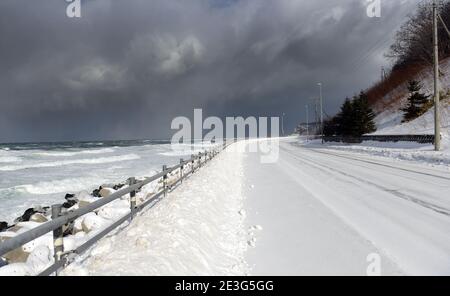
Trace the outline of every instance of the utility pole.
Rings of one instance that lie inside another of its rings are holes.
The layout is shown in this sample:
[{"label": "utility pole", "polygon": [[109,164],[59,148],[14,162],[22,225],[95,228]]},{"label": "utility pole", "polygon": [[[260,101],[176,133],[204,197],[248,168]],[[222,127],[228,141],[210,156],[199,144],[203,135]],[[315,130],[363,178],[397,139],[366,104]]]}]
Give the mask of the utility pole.
[{"label": "utility pole", "polygon": [[434,57],[434,93],[435,115],[435,151],[440,151],[441,142],[440,135],[440,119],[439,104],[440,100],[439,87],[439,59],[438,36],[438,17],[437,4],[436,0],[433,0],[433,35]]},{"label": "utility pole", "polygon": [[309,139],[309,106],[307,105],[305,105],[306,109],[306,122],[307,136],[306,140],[308,143]]},{"label": "utility pole", "polygon": [[324,129],[323,118],[323,104],[322,87],[322,83],[318,83],[320,94],[320,130],[322,141],[322,145],[324,142],[323,133]]},{"label": "utility pole", "polygon": [[284,131],[284,119],[285,113],[283,113],[282,116],[282,134],[283,138],[285,134]]}]

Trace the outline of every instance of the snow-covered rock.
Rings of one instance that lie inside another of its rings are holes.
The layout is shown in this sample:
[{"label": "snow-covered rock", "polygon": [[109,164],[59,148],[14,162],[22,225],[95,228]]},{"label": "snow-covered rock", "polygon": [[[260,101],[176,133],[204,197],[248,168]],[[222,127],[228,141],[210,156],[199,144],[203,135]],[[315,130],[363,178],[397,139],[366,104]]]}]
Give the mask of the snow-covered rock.
[{"label": "snow-covered rock", "polygon": [[24,249],[19,247],[3,255],[3,259],[4,258],[10,263],[21,263],[26,262],[27,259],[30,254],[29,252],[24,251]]},{"label": "snow-covered rock", "polygon": [[94,213],[89,213],[84,216],[82,223],[82,228],[84,232],[88,233],[95,230],[98,230],[106,226],[109,222],[108,220],[101,217]]},{"label": "snow-covered rock", "polygon": [[103,197],[107,197],[114,193],[116,191],[110,188],[102,188],[99,192],[100,196]]},{"label": "snow-covered rock", "polygon": [[84,192],[79,193],[78,198],[79,202],[78,203],[79,208],[81,208],[87,206],[92,203],[98,200],[98,198],[93,196],[88,193],[84,191]]},{"label": "snow-covered rock", "polygon": [[44,215],[40,213],[35,213],[37,214],[34,214],[30,217],[30,221],[33,222],[43,223],[48,221],[48,219]]},{"label": "snow-covered rock", "polygon": [[25,263],[13,263],[15,264],[10,264],[0,268],[0,276],[29,276],[33,275],[33,272],[31,268]]},{"label": "snow-covered rock", "polygon": [[34,249],[28,257],[27,261],[26,262],[27,266],[33,271],[33,274],[38,274],[50,266],[53,262],[54,261],[52,253],[48,246],[40,245]]},{"label": "snow-covered rock", "polygon": [[48,233],[32,241],[27,243],[22,247],[24,251],[30,253],[34,251],[37,247],[42,246],[46,246],[49,248],[53,248],[53,237],[52,233]]},{"label": "snow-covered rock", "polygon": [[98,216],[102,217],[102,218],[115,221],[124,216],[130,212],[130,204],[128,201],[119,199],[114,201],[107,205],[101,208],[98,212]]}]

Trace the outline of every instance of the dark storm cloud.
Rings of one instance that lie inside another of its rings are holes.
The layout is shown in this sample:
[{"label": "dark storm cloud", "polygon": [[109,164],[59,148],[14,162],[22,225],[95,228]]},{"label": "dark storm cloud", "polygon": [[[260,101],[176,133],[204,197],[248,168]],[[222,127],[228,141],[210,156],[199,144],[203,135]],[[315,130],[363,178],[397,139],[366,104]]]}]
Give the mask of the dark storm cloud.
[{"label": "dark storm cloud", "polygon": [[172,117],[180,115],[191,115],[194,107],[203,107],[207,115],[277,115],[286,111],[290,129],[303,117],[304,105],[317,95],[317,81],[324,82],[327,113],[334,113],[344,98],[368,86],[378,78],[381,66],[388,64],[382,57],[391,40],[393,32],[400,24],[407,12],[413,11],[416,1],[382,1],[382,19],[371,19],[366,16],[366,0],[213,0],[98,0],[82,1],[82,19],[68,19],[65,14],[66,2],[62,0],[1,0],[0,8],[0,141],[120,138],[164,138],[168,136]]}]

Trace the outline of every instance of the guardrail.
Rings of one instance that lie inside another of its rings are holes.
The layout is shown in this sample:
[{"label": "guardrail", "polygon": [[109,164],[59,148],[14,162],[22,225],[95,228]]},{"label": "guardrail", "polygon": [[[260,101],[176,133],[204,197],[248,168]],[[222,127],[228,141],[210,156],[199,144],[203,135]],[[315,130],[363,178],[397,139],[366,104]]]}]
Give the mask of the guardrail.
[{"label": "guardrail", "polygon": [[[224,141],[223,145],[196,155],[192,155],[189,160],[180,159],[180,164],[172,167],[163,166],[163,171],[138,183],[134,177],[127,179],[129,187],[120,190],[106,197],[100,199],[86,206],[70,212],[61,213],[62,205],[52,205],[52,220],[0,243],[0,257],[52,231],[55,263],[40,273],[39,276],[48,276],[53,274],[57,275],[61,270],[72,262],[75,258],[83,253],[101,239],[127,221],[131,221],[135,216],[149,205],[158,202],[162,196],[166,196],[169,190],[167,182],[168,175],[179,170],[179,177],[170,187],[178,185],[187,177],[199,169],[207,162],[212,159],[223,150],[231,144]],[[130,212],[98,233],[83,244],[68,252],[64,252],[63,237],[63,227],[73,222],[77,219],[106,205],[128,194],[130,194]],[[136,205],[136,194],[142,187],[158,180],[163,180],[163,188],[139,205]],[[185,169],[189,165],[191,169],[185,174]]]},{"label": "guardrail", "polygon": [[435,139],[435,135],[364,135],[360,137],[338,136],[325,136],[324,139],[325,142],[331,142],[354,143],[361,143],[364,141],[368,141],[391,142],[398,142],[402,141],[422,143],[434,143]]}]

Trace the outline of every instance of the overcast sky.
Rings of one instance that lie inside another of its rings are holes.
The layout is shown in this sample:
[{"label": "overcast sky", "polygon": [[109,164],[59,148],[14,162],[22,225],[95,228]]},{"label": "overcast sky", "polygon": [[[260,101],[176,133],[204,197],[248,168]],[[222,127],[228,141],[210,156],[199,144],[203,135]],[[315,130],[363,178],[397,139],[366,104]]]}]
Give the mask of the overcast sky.
[{"label": "overcast sky", "polygon": [[277,116],[285,111],[288,130],[292,130],[298,122],[305,120],[305,106],[318,96],[317,81],[324,84],[325,111],[331,115],[337,111],[342,101],[379,80],[382,66],[388,66],[389,62],[383,56],[390,44],[394,33],[409,12],[413,12],[418,0],[381,0],[382,18],[369,18],[366,13],[367,0],[82,0],[82,18],[68,18],[65,12],[67,4],[64,0],[0,0],[0,142],[25,141],[168,138],[170,134],[170,123],[175,116],[192,116],[194,108],[203,108],[206,116]]}]

